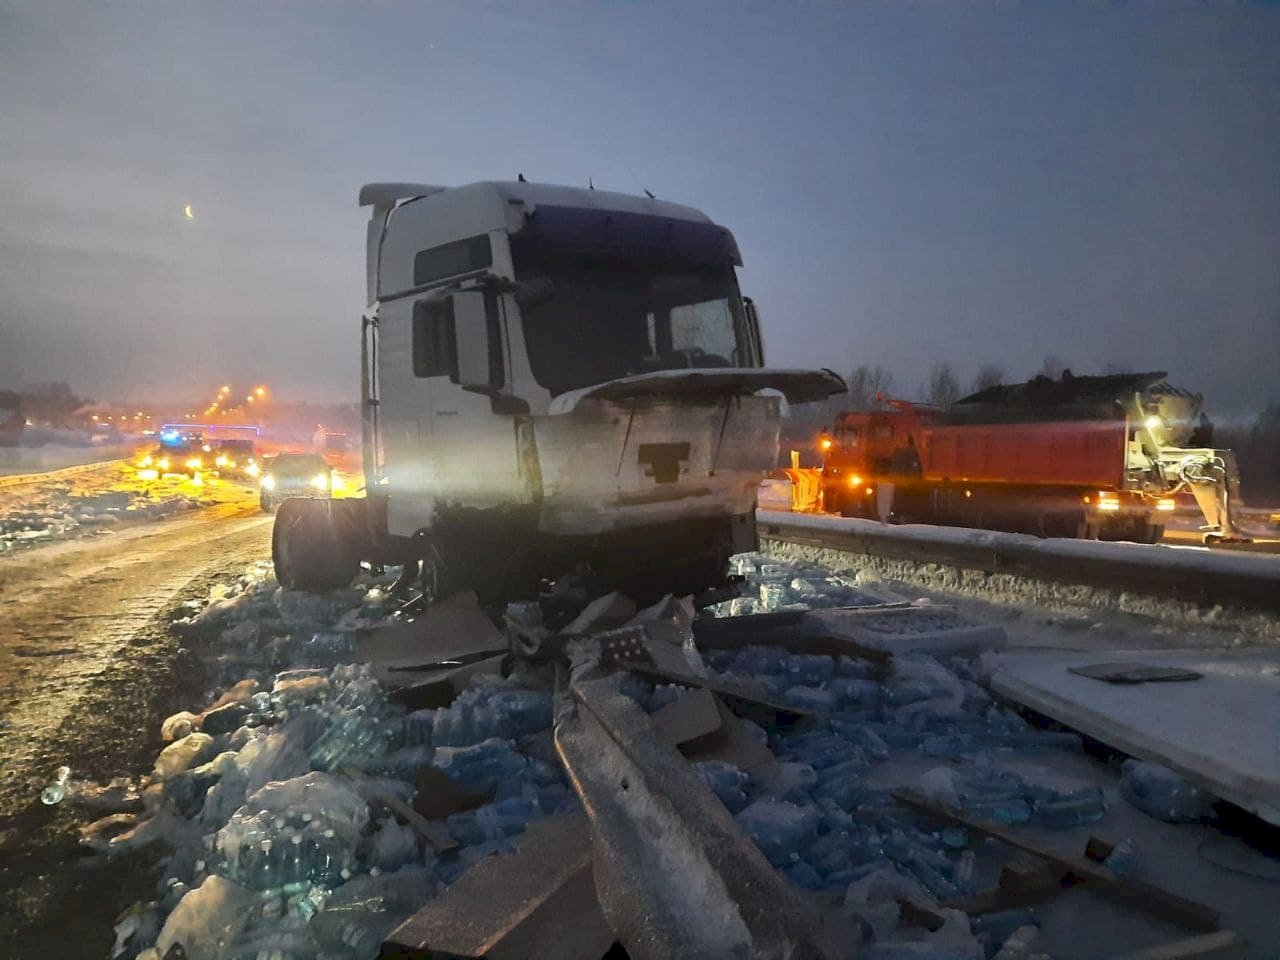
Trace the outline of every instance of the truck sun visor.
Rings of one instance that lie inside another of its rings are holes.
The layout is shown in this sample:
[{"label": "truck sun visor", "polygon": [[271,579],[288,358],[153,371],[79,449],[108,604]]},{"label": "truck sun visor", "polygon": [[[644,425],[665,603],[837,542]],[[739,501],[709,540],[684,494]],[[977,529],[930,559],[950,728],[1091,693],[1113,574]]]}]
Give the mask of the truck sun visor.
[{"label": "truck sun visor", "polygon": [[549,205],[540,205],[527,217],[525,225],[512,238],[513,253],[518,261],[542,254],[567,254],[654,264],[674,264],[711,267],[742,263],[735,239],[729,230],[714,224],[632,212]]}]

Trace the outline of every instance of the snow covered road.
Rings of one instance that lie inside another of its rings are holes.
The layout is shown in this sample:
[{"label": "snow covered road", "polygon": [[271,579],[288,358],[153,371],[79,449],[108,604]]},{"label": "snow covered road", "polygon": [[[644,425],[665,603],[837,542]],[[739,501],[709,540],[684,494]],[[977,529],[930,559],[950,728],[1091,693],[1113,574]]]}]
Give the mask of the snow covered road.
[{"label": "snow covered road", "polygon": [[[101,894],[102,875],[75,868],[75,820],[65,809],[42,807],[37,797],[58,764],[70,763],[73,777],[108,780],[124,767],[139,766],[154,750],[160,719],[173,704],[199,689],[199,671],[168,628],[182,600],[207,594],[210,582],[241,572],[247,564],[269,555],[270,517],[259,513],[255,496],[245,487],[225,486],[212,506],[183,510],[181,517],[115,527],[110,536],[68,539],[33,550],[14,550],[0,556],[0,750],[4,774],[0,779],[0,915],[0,956],[60,955],[49,945],[75,942],[78,931],[107,929],[122,901]],[[46,911],[50,903],[60,903],[55,922]]]}]

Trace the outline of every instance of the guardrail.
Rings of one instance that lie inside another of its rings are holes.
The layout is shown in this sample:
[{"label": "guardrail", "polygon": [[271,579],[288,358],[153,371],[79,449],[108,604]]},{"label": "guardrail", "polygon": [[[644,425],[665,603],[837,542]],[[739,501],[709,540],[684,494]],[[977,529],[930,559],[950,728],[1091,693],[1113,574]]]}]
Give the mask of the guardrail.
[{"label": "guardrail", "polygon": [[124,462],[125,458],[115,458],[84,464],[80,464],[43,472],[0,476],[0,488],[4,488],[55,480],[101,469],[108,466]]},{"label": "guardrail", "polygon": [[770,540],[921,564],[931,564],[1166,598],[1199,605],[1254,609],[1271,615],[1280,614],[1280,557],[1251,554],[1221,553],[1133,543],[1041,539],[1024,535],[918,525],[895,526],[867,520],[761,511],[756,515],[762,547]]}]

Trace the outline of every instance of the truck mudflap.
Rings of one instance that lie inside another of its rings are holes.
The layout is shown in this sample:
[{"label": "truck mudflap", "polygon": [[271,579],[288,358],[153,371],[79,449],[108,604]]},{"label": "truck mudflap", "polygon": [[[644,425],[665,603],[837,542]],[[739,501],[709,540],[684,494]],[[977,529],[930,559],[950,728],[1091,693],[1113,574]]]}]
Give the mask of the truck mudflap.
[{"label": "truck mudflap", "polygon": [[790,404],[821,400],[846,390],[843,380],[832,371],[754,368],[700,368],[659,371],[621,378],[598,385],[564,393],[552,400],[548,411],[553,414],[569,413],[582,401],[589,399],[617,401],[651,397],[707,402],[734,396],[748,396],[767,389],[780,391]]}]

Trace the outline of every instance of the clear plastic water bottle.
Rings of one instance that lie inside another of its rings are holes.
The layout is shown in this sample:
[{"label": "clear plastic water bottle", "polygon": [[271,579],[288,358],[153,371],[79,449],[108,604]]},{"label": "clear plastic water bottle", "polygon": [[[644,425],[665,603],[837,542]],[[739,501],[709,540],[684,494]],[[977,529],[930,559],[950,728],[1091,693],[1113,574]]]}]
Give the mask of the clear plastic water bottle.
[{"label": "clear plastic water bottle", "polygon": [[1106,812],[1106,804],[1102,791],[1096,787],[1089,787],[1053,799],[1037,802],[1035,809],[1035,817],[1036,821],[1050,828],[1063,829],[1096,822],[1102,819]]},{"label": "clear plastic water bottle", "polygon": [[1118,875],[1132,877],[1137,876],[1141,870],[1141,857],[1139,849],[1132,839],[1125,839],[1116,845],[1103,861],[1105,867]]},{"label": "clear plastic water bottle", "polygon": [[60,766],[55,772],[54,778],[43,790],[40,796],[41,802],[46,805],[54,805],[63,800],[67,793],[71,769],[67,766]]}]

